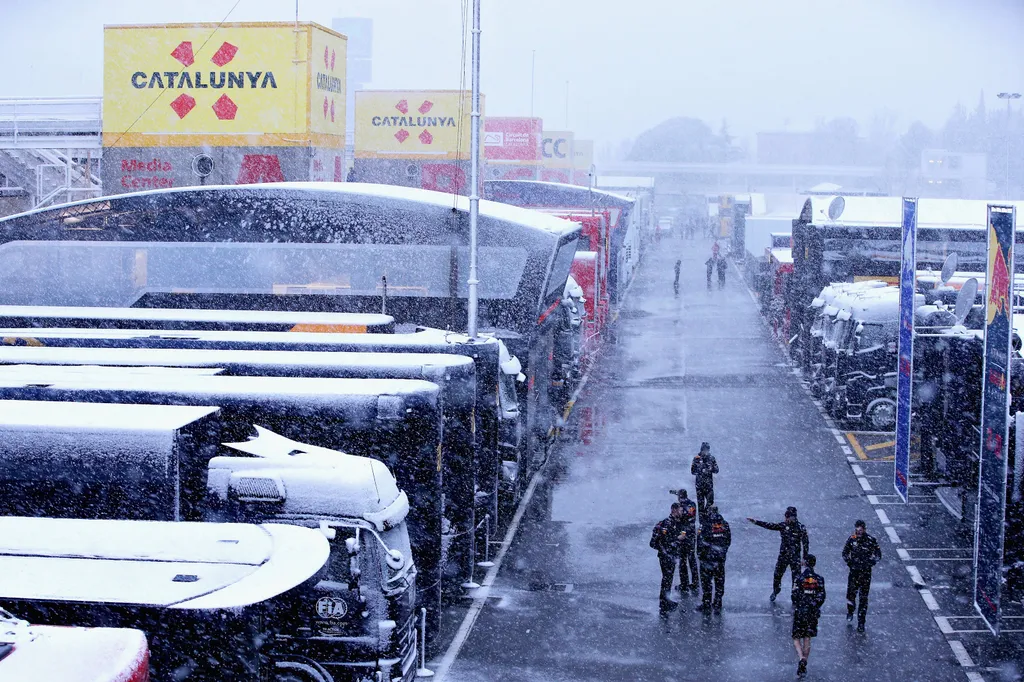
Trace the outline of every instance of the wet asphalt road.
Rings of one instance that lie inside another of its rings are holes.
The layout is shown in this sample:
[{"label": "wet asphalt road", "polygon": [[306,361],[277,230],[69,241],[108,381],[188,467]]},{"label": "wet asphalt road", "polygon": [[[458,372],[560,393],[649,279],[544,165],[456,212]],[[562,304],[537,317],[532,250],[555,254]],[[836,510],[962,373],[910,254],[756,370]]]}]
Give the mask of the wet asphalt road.
[{"label": "wet asphalt road", "polygon": [[[568,682],[588,680],[794,680],[797,660],[790,637],[792,618],[787,589],[773,607],[768,600],[779,537],[744,521],[747,516],[780,521],[787,505],[797,506],[829,592],[810,658],[808,680],[968,680],[897,554],[850,466],[848,456],[809,398],[757,314],[756,306],[732,267],[725,290],[705,291],[704,266],[711,243],[667,240],[649,250],[619,319],[616,343],[606,347],[546,468],[479,618],[445,679],[454,682],[537,680]],[[680,607],[665,615],[658,609],[659,570],[655,552],[648,547],[652,525],[669,513],[669,488],[683,486],[694,492],[688,464],[702,441],[709,441],[722,469],[716,481],[716,501],[732,528],[723,614],[706,618],[692,610],[698,599],[683,595]],[[885,555],[875,570],[866,634],[857,634],[845,621],[846,569],[839,554],[856,518],[864,519]],[[683,260],[682,295],[672,295],[672,267],[677,256]]]}]

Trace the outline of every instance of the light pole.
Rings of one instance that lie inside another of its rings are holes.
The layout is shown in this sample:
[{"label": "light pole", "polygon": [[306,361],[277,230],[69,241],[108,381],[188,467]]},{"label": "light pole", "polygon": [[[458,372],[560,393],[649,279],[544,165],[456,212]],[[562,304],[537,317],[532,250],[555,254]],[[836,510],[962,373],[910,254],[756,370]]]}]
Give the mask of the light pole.
[{"label": "light pole", "polygon": [[1011,107],[1011,101],[1022,97],[1021,93],[1013,92],[1000,92],[996,96],[1001,99],[1005,99],[1007,104],[1006,133],[1005,143],[1006,149],[1005,178],[1005,185],[1006,199],[1010,199],[1009,172],[1010,144],[1010,129]]}]

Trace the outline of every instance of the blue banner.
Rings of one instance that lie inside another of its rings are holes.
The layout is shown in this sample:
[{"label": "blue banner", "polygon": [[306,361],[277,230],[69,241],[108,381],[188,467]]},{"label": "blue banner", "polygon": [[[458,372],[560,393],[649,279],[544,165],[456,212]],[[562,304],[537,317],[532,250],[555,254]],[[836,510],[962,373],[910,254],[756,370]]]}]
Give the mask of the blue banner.
[{"label": "blue banner", "polygon": [[979,464],[978,506],[975,530],[974,606],[994,634],[999,634],[1001,615],[1000,597],[1003,572],[1004,526],[1007,478],[1007,446],[1009,419],[1009,362],[1011,350],[1014,223],[1015,217],[1013,207],[990,206],[988,210],[988,253],[981,433]]},{"label": "blue banner", "polygon": [[900,282],[900,303],[898,349],[897,400],[895,446],[894,489],[905,504],[908,500],[911,435],[912,388],[913,370],[914,307],[916,290],[916,254],[917,198],[904,198],[902,205],[902,244]]}]

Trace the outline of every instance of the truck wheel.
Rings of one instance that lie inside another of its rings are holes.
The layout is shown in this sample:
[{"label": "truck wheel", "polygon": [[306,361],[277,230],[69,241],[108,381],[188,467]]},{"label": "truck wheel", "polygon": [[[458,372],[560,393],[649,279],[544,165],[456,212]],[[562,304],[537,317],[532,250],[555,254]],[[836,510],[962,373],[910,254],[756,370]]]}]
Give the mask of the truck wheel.
[{"label": "truck wheel", "polygon": [[867,426],[876,431],[891,431],[895,429],[896,421],[896,403],[892,400],[888,398],[879,398],[869,403],[864,412],[864,419]]},{"label": "truck wheel", "polygon": [[320,671],[315,666],[304,663],[291,661],[280,661],[276,665],[273,678],[274,682],[326,682],[331,678]]}]

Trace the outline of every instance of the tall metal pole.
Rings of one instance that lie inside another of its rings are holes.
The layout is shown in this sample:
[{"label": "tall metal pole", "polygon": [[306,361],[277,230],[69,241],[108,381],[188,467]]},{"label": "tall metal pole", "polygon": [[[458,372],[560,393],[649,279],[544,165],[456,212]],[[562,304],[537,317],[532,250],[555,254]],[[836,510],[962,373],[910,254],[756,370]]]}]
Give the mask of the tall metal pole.
[{"label": "tall metal pole", "polygon": [[1009,169],[1010,149],[1010,136],[1011,100],[1021,98],[1021,93],[1001,92],[996,95],[1000,99],[1005,99],[1007,103],[1006,130],[1005,145],[1006,151],[1005,174],[1004,180],[1005,184],[1006,199],[1010,199]]},{"label": "tall metal pole", "polygon": [[471,172],[470,207],[470,254],[468,288],[468,334],[471,339],[476,339],[477,333],[478,297],[477,248],[479,204],[480,116],[480,0],[474,0],[473,7],[472,52],[472,102],[471,125]]},{"label": "tall metal pole", "polygon": [[565,110],[565,129],[568,130],[569,128],[569,80],[566,80]]},{"label": "tall metal pole", "polygon": [[535,89],[535,66],[536,50],[532,50],[531,67],[531,84],[530,115],[531,119],[534,115]]}]

